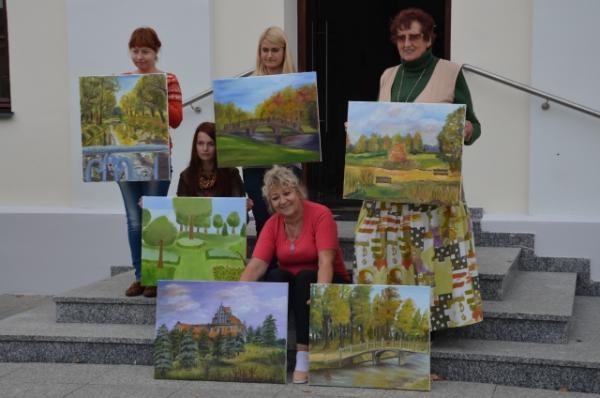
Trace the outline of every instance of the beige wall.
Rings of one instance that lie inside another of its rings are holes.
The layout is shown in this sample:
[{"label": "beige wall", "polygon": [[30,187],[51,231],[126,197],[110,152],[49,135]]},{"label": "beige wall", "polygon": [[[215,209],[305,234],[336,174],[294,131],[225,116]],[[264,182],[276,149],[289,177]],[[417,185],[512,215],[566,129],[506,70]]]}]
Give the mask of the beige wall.
[{"label": "beige wall", "polygon": [[7,6],[9,30],[10,62],[12,105],[15,116],[10,119],[0,119],[0,167],[2,171],[0,179],[0,205],[16,205],[69,206],[71,199],[69,130],[67,46],[65,4],[64,0],[47,1],[11,1]]},{"label": "beige wall", "polygon": [[[258,38],[265,29],[273,24],[286,29],[296,29],[295,21],[290,18],[290,14],[296,15],[296,1],[288,0],[214,0],[213,5],[213,13],[214,17],[213,28],[214,39],[213,50],[213,77],[218,78],[229,77],[240,73],[255,66],[257,43]],[[294,31],[289,35],[291,40],[296,40],[296,35]]]},{"label": "beige wall", "polygon": [[[464,156],[464,181],[467,198],[471,207],[483,207],[487,213],[528,213],[530,116],[530,98],[527,94],[467,72],[466,77],[470,87],[476,113],[482,125],[482,136],[473,147],[467,147]],[[471,64],[528,85],[531,79],[532,23],[533,0],[482,1],[478,0],[453,0],[452,5],[452,35],[451,39],[452,59],[457,62]]]}]

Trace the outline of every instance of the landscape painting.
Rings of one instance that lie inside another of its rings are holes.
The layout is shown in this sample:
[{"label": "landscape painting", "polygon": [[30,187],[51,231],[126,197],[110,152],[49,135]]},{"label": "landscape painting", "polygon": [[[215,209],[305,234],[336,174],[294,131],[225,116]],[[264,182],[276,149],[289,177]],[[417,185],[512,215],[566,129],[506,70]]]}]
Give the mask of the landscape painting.
[{"label": "landscape painting", "polygon": [[349,199],[372,199],[402,203],[451,205],[459,203],[461,198],[461,174],[463,137],[465,122],[465,105],[383,102],[349,102],[343,197]]},{"label": "landscape painting", "polygon": [[316,72],[307,72],[217,80],[213,81],[217,144],[218,167],[257,166],[267,166],[277,164],[290,164],[304,162],[317,162],[321,160],[316,76]]},{"label": "landscape painting", "polygon": [[176,379],[268,383],[286,383],[288,287],[286,283],[184,281],[159,281],[156,305],[156,327],[154,349],[155,379]]},{"label": "landscape painting", "polygon": [[142,225],[142,274],[141,281],[143,286],[156,286],[157,280],[220,280],[237,281],[244,269],[246,256],[246,198],[160,197],[143,197]]},{"label": "landscape painting", "polygon": [[311,294],[309,340],[309,380],[312,385],[430,391],[430,286],[319,284],[311,284]]},{"label": "landscape painting", "polygon": [[135,181],[170,180],[170,158],[166,74],[156,74],[108,76],[87,76],[79,78],[80,110],[83,178],[84,182],[109,181]]}]

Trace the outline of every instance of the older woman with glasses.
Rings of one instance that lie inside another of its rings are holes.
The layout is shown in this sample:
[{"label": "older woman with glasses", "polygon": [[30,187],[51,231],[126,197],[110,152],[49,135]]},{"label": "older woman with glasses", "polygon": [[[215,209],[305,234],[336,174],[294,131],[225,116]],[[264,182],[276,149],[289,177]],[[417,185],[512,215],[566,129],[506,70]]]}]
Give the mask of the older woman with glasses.
[{"label": "older woman with glasses", "polygon": [[[413,285],[432,285],[433,295],[431,311],[431,331],[470,325],[482,321],[482,299],[480,294],[473,231],[469,211],[466,203],[451,206],[423,205],[374,201],[365,201],[359,215],[355,236],[356,263],[364,266],[358,276],[358,283],[372,283],[381,278],[382,271],[386,273],[386,283]],[[435,38],[433,17],[419,9],[412,8],[401,11],[393,20],[390,27],[391,39],[400,54],[401,64],[383,71],[380,81],[379,101],[397,102],[458,103],[467,105],[464,138],[465,145],[472,145],[480,135],[480,125],[474,113],[470,93],[460,65],[438,58],[432,54],[431,47]],[[374,242],[384,242],[385,247],[371,247]]]},{"label": "older woman with glasses", "polygon": [[[308,379],[308,344],[310,283],[348,283],[349,279],[344,265],[342,252],[337,237],[337,227],[330,210],[325,206],[306,200],[304,190],[300,185],[298,178],[289,168],[275,166],[265,174],[262,192],[273,214],[268,220],[259,236],[251,259],[241,277],[241,281],[256,281],[264,275],[266,281],[289,283],[289,302],[295,316],[297,348],[296,365],[293,379],[294,383],[306,383]],[[275,254],[279,263],[277,268],[268,269],[270,262]]]}]

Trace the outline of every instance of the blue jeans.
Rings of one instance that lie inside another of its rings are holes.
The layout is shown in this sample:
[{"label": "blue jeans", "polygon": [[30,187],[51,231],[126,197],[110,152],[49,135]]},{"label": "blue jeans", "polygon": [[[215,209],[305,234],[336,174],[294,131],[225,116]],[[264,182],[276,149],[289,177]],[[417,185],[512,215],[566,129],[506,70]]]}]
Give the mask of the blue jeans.
[{"label": "blue jeans", "polygon": [[123,181],[117,182],[121,191],[126,211],[128,232],[128,236],[133,268],[134,266],[136,280],[141,280],[141,249],[142,227],[142,209],[139,205],[140,198],[143,196],[166,196],[169,188],[170,181]]}]

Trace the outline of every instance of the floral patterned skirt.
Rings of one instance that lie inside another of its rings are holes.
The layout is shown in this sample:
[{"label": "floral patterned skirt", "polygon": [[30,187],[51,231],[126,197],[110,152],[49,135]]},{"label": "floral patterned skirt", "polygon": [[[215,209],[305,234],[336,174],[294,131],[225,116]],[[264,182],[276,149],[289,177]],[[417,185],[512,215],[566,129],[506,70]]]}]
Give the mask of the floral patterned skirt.
[{"label": "floral patterned skirt", "polygon": [[432,331],[469,325],[483,321],[482,299],[480,291],[472,225],[466,204],[449,206],[417,205],[376,201],[365,201],[360,212],[355,233],[355,244],[356,264],[355,283],[376,284],[428,285],[432,287],[431,326]]}]

